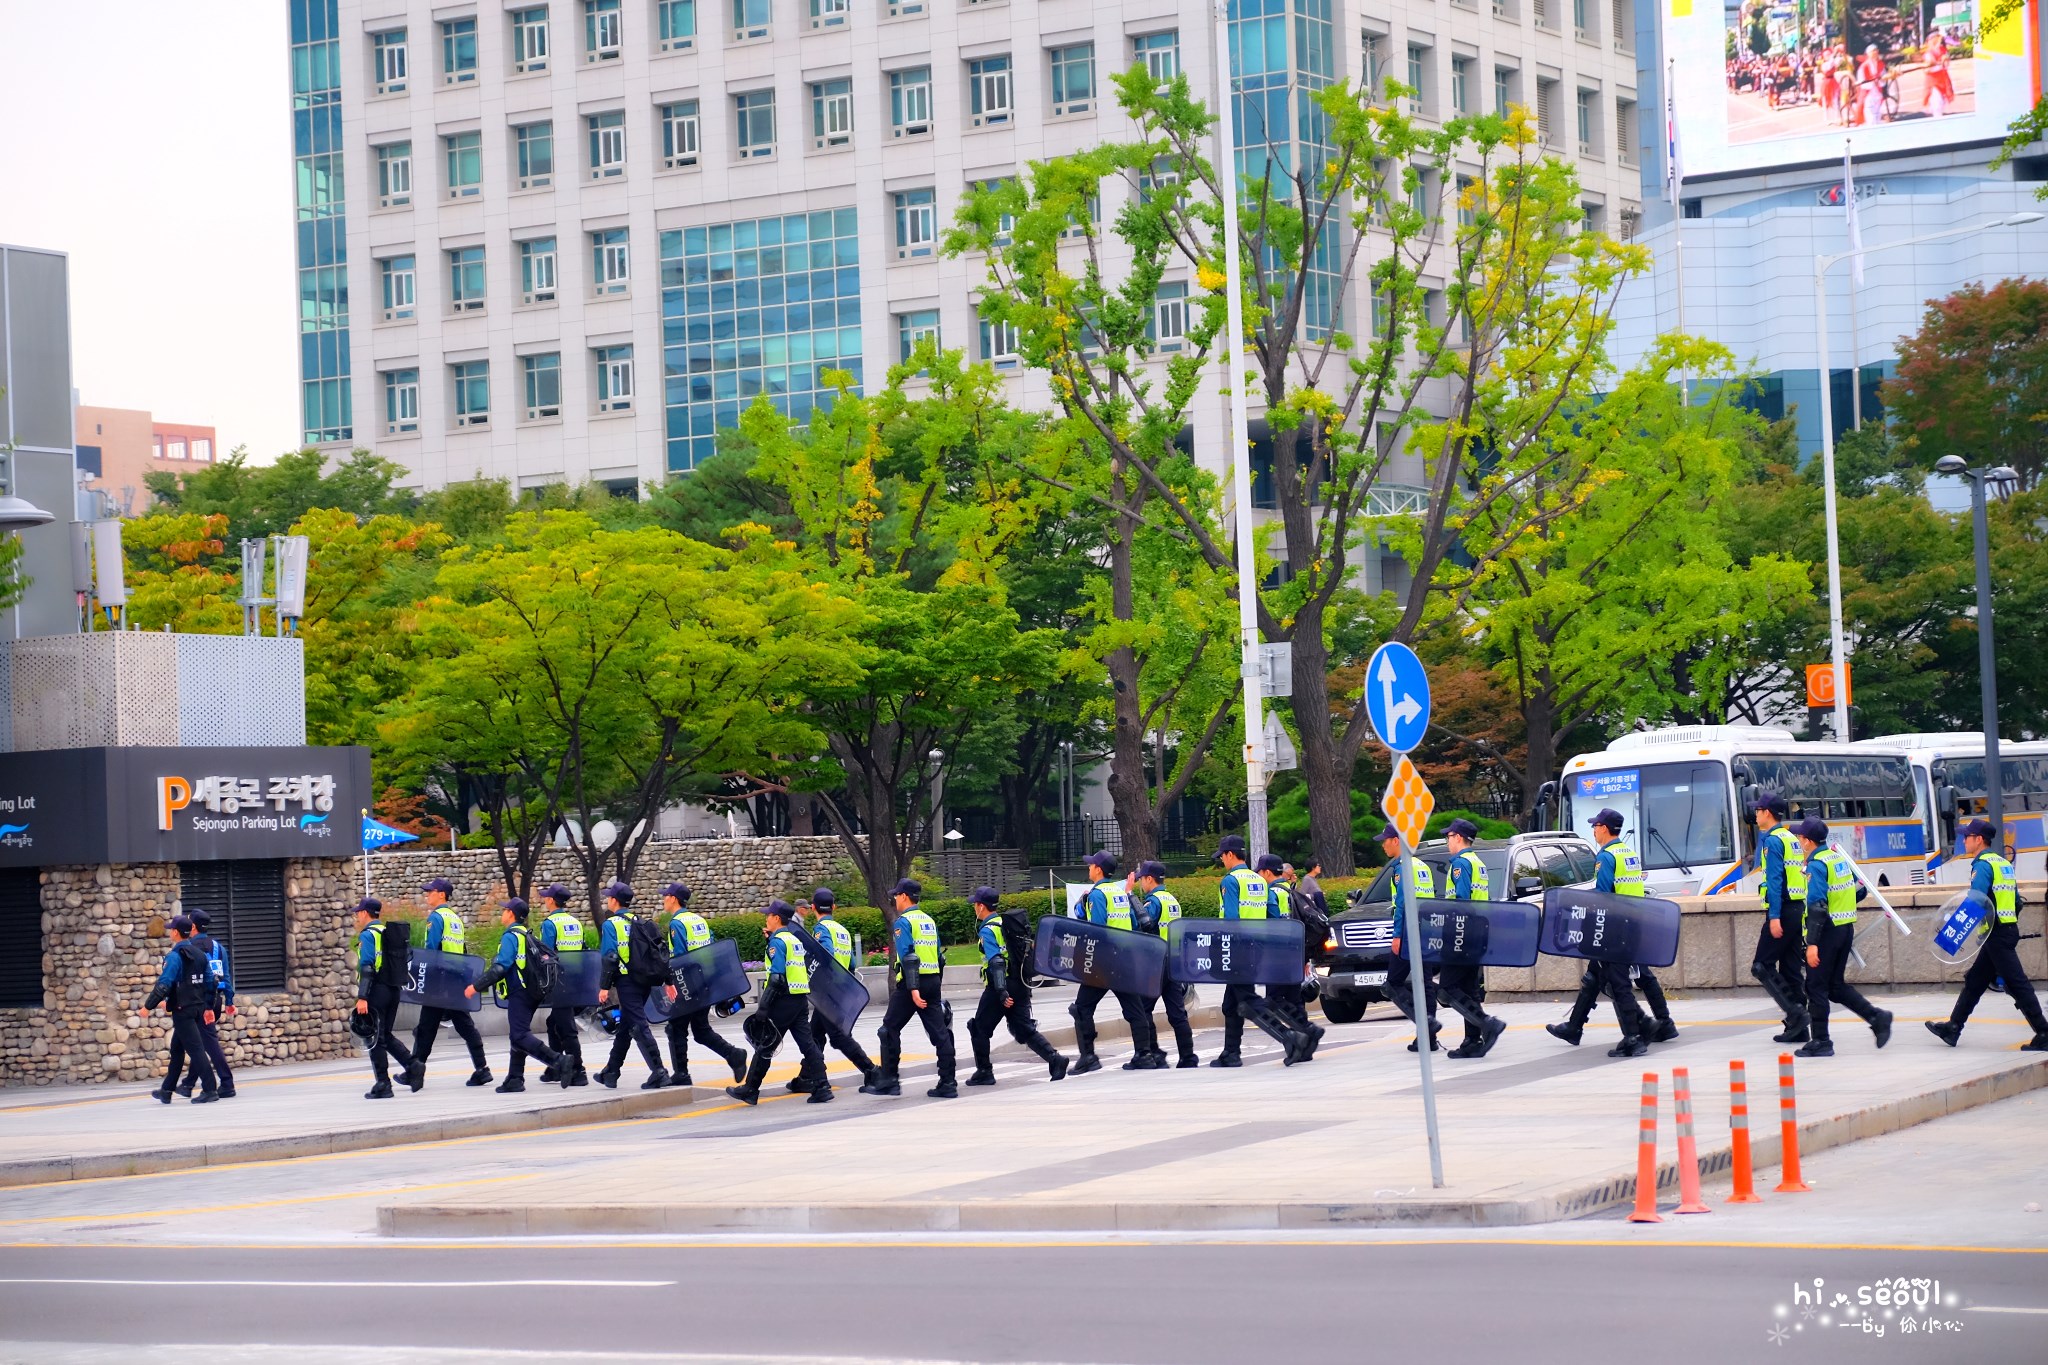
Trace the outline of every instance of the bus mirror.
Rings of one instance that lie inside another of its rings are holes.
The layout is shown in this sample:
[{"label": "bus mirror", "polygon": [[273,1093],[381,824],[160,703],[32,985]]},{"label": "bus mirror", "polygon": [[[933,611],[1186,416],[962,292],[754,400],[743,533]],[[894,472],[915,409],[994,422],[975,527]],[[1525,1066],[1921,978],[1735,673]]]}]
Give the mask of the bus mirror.
[{"label": "bus mirror", "polygon": [[1955,815],[1957,803],[1957,792],[1955,786],[1944,783],[1936,790],[1936,809],[1943,818],[1952,820]]}]

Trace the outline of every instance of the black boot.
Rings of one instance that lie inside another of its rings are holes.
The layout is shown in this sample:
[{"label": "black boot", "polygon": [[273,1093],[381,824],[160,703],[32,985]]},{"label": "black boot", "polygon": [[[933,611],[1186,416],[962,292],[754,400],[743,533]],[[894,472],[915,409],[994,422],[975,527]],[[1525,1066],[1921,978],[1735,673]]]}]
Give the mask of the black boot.
[{"label": "black boot", "polygon": [[1656,1019],[1649,1035],[1649,1042],[1664,1043],[1675,1041],[1679,1036],[1679,1032],[1673,1020],[1668,1015]]},{"label": "black boot", "polygon": [[657,1090],[663,1088],[668,1084],[670,1074],[665,1068],[655,1067],[639,1088],[645,1090]]},{"label": "black boot", "polygon": [[958,1098],[959,1092],[953,1077],[947,1076],[940,1080],[938,1084],[927,1091],[928,1098],[947,1099]]},{"label": "black boot", "polygon": [[1877,1048],[1882,1049],[1890,1041],[1894,1016],[1891,1012],[1879,1010],[1869,1022],[1874,1034]]},{"label": "black boot", "polygon": [[471,1087],[478,1087],[490,1084],[494,1077],[491,1069],[486,1065],[482,1065],[475,1068],[465,1084]]},{"label": "black boot", "polygon": [[1576,1047],[1582,1042],[1583,1029],[1581,1025],[1567,1021],[1546,1025],[1546,1030],[1550,1035]]},{"label": "black boot", "polygon": [[724,1092],[730,1097],[750,1106],[757,1106],[759,1102],[759,1093],[757,1089],[750,1089],[742,1085],[727,1086]]},{"label": "black boot", "polygon": [[524,1078],[520,1075],[514,1074],[506,1077],[495,1089],[496,1093],[523,1093],[526,1087]]},{"label": "black boot", "polygon": [[1931,1022],[1925,1024],[1928,1031],[1952,1048],[1957,1046],[1962,1032],[1962,1026],[1949,1021]]},{"label": "black boot", "polygon": [[193,1095],[195,1087],[195,1079],[186,1079],[175,1087],[175,1093],[179,1096],[188,1098]]},{"label": "black boot", "polygon": [[1831,1057],[1835,1054],[1830,1037],[1823,1035],[1815,1037],[1805,1045],[1797,1050],[1794,1055],[1801,1057]]},{"label": "black boot", "polygon": [[620,1078],[620,1073],[608,1067],[595,1074],[594,1079],[600,1085],[610,1089],[616,1089]]},{"label": "black boot", "polygon": [[364,1096],[368,1099],[377,1099],[390,1098],[394,1096],[394,1091],[389,1078],[380,1078]]},{"label": "black boot", "polygon": [[985,1066],[978,1066],[963,1083],[968,1086],[992,1086],[996,1083],[996,1079],[991,1069]]},{"label": "black boot", "polygon": [[1642,1056],[1649,1051],[1649,1043],[1639,1035],[1624,1035],[1621,1041],[1606,1054],[1611,1058],[1632,1058]]}]

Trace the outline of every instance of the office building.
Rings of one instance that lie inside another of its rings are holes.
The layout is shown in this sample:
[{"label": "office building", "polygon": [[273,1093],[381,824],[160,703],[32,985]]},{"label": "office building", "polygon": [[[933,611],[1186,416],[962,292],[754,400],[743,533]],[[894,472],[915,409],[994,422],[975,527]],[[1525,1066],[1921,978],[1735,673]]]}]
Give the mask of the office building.
[{"label": "office building", "polygon": [[123,516],[142,515],[152,503],[144,477],[152,471],[185,476],[215,462],[219,455],[216,431],[213,427],[159,422],[147,411],[80,405],[74,411],[77,465],[82,488],[105,496],[102,508]]}]

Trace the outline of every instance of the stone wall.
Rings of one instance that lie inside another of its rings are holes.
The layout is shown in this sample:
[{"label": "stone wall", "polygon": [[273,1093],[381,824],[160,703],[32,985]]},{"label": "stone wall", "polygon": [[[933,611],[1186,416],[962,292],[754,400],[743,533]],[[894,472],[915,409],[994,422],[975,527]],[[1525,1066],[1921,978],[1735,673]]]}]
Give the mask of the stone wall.
[{"label": "stone wall", "polygon": [[[144,1018],[137,1012],[155,983],[170,943],[164,924],[180,910],[180,876],[176,864],[57,866],[42,870],[44,1005],[40,1008],[0,1010],[0,1083],[11,1085],[160,1079],[167,1063],[170,1029],[161,1009]],[[346,951],[353,923],[336,908],[351,902],[349,860],[311,859],[286,862],[287,989],[282,992],[240,995],[237,1016],[220,1027],[231,1066],[247,1066],[344,1056],[352,1049],[345,1018],[354,990]]]}]

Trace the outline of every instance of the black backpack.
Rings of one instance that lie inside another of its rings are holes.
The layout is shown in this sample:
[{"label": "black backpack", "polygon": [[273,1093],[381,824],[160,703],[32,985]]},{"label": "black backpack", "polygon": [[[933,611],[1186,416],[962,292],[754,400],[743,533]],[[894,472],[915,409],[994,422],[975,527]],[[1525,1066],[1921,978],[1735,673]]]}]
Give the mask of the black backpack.
[{"label": "black backpack", "polygon": [[527,960],[523,984],[526,1002],[531,1007],[539,1007],[554,993],[561,981],[561,963],[557,948],[545,943],[522,926],[514,931],[526,938]]},{"label": "black backpack", "polygon": [[408,983],[408,974],[410,939],[410,924],[400,919],[384,923],[381,933],[382,960],[375,977],[377,984],[402,990]]},{"label": "black backpack", "polygon": [[999,917],[1005,951],[1007,976],[1013,995],[1019,990],[1028,990],[1034,974],[1035,943],[1028,916],[1023,910],[1004,910]]},{"label": "black backpack", "polygon": [[204,950],[189,939],[176,945],[173,952],[178,961],[172,1001],[174,1010],[181,1013],[194,1012],[212,1008],[216,991],[212,976],[210,960]]},{"label": "black backpack", "polygon": [[667,983],[671,976],[668,966],[669,949],[663,933],[651,918],[635,916],[629,924],[627,977],[636,985],[652,986]]}]

